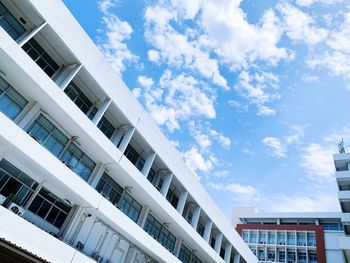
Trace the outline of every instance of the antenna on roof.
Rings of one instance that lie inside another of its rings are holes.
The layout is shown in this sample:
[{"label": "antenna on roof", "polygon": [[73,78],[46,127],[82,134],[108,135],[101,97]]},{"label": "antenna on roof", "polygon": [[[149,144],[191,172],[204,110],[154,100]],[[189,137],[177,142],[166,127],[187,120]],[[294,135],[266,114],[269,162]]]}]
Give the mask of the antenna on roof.
[{"label": "antenna on roof", "polygon": [[343,137],[340,142],[338,144],[339,153],[342,154],[346,153],[345,152],[345,149]]}]

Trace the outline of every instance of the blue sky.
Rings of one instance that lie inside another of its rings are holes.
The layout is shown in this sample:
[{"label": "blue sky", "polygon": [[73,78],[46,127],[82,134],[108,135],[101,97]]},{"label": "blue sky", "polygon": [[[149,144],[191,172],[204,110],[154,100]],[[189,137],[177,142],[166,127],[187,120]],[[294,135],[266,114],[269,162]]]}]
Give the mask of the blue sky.
[{"label": "blue sky", "polygon": [[339,211],[332,156],[337,150],[337,143],[343,137],[346,145],[350,140],[349,106],[350,93],[350,4],[344,0],[260,0],[103,0],[99,1],[63,0],[67,6],[112,64],[133,93],[147,109],[166,135],[182,154],[186,162],[227,216],[231,216],[231,207],[244,206],[256,206],[261,211]]}]

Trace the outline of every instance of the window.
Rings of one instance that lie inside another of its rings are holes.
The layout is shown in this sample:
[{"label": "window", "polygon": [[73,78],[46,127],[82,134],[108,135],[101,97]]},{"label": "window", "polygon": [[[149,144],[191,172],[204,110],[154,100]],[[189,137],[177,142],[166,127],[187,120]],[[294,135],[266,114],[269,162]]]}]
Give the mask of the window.
[{"label": "window", "polygon": [[156,176],[156,171],[152,168],[151,168],[147,176],[147,179],[152,185]]},{"label": "window", "polygon": [[160,222],[154,218],[150,213],[147,217],[144,227],[144,230],[150,235],[154,238],[156,239],[158,238],[161,231],[162,226]]},{"label": "window", "polygon": [[77,86],[74,82],[70,82],[70,83],[64,91],[66,94],[76,105],[84,114],[87,114],[93,104],[92,103]]},{"label": "window", "polygon": [[164,227],[163,227],[158,240],[165,248],[171,252],[172,252],[175,246],[176,238],[173,234],[172,234]]},{"label": "window", "polygon": [[306,263],[307,261],[307,259],[306,252],[298,252],[298,263]]},{"label": "window", "polygon": [[39,193],[34,199],[30,205],[28,209],[30,211],[42,218],[49,223],[55,226],[59,229],[62,225],[67,217],[71,209],[69,205],[52,193],[46,189],[42,188]]},{"label": "window", "polygon": [[316,238],[315,233],[309,233],[307,234],[307,238],[308,244],[306,245],[311,246],[316,246]]},{"label": "window", "polygon": [[251,232],[250,239],[250,243],[257,243],[257,233],[255,232]]},{"label": "window", "polygon": [[175,194],[175,190],[169,189],[167,194],[166,197],[166,198],[171,205],[175,208],[177,207],[179,199],[177,195]]},{"label": "window", "polygon": [[117,206],[123,192],[123,188],[118,184],[109,176],[105,173],[104,173],[97,186],[96,189],[103,196],[113,204]]},{"label": "window", "polygon": [[267,257],[268,255],[267,260],[270,261],[275,261],[275,251],[269,250],[268,251]]},{"label": "window", "polygon": [[221,258],[225,259],[224,258],[225,254],[225,249],[222,247],[221,246],[220,253],[221,254],[219,254]]},{"label": "window", "polygon": [[3,159],[0,162],[0,194],[10,199],[10,201],[15,203],[21,206],[25,204],[39,184],[10,163]]},{"label": "window", "polygon": [[268,235],[268,244],[275,244],[276,240],[276,236],[275,233],[273,233],[269,232]]},{"label": "window", "polygon": [[59,67],[56,63],[48,54],[39,44],[34,38],[31,38],[27,43],[23,45],[23,49],[49,77],[52,77],[55,72],[59,69]]},{"label": "window", "polygon": [[215,246],[216,240],[214,236],[212,236],[210,241],[210,245],[213,249]]},{"label": "window", "polygon": [[124,192],[120,200],[118,205],[119,209],[131,219],[135,222],[138,220],[142,207],[132,196],[124,191]]},{"label": "window", "polygon": [[185,218],[188,223],[191,223],[192,221],[193,215],[192,211],[188,211],[186,218]]},{"label": "window", "polygon": [[266,244],[266,232],[264,231],[265,232],[260,232],[259,235],[259,243],[262,244]]},{"label": "window", "polygon": [[181,262],[186,263],[192,263],[190,262],[191,258],[191,253],[190,249],[188,249],[185,245],[181,244],[179,255],[179,257],[178,257]]},{"label": "window", "polygon": [[324,223],[322,224],[324,229],[324,230],[337,231],[341,231],[342,229],[340,224],[338,223]]},{"label": "window", "polygon": [[26,30],[25,29],[16,19],[2,3],[0,1],[0,25],[14,40],[18,39],[21,35],[23,35]]},{"label": "window", "polygon": [[287,256],[287,263],[295,263],[296,261],[296,256],[294,251],[288,251]]},{"label": "window", "polygon": [[192,254],[191,261],[191,263],[202,263],[202,261],[196,256]]},{"label": "window", "polygon": [[33,123],[29,128],[27,132],[36,140],[41,144],[54,155],[57,157],[60,155],[65,146],[69,141],[68,137],[66,136],[53,125],[47,118],[40,114],[39,116]]},{"label": "window", "polygon": [[300,246],[306,246],[306,237],[304,232],[298,232],[297,235],[297,245]]},{"label": "window", "polygon": [[82,151],[74,144],[70,144],[63,154],[62,158],[61,159],[68,167],[86,181],[87,181],[92,173],[95,166],[95,163]]},{"label": "window", "polygon": [[277,235],[277,244],[280,245],[285,245],[285,232],[278,232]]},{"label": "window", "polygon": [[283,251],[278,251],[278,262],[285,262],[285,252]]},{"label": "window", "polygon": [[262,261],[265,261],[265,251],[264,250],[260,250],[259,248],[258,255],[258,259]]},{"label": "window", "polygon": [[287,235],[287,245],[295,245],[295,233],[293,232],[288,232]]},{"label": "window", "polygon": [[105,135],[108,139],[110,139],[115,131],[116,130],[114,126],[103,116],[97,126]]},{"label": "window", "polygon": [[243,231],[243,232],[242,236],[244,241],[247,243],[248,243],[248,235],[249,237],[248,231]]},{"label": "window", "polygon": [[204,225],[200,222],[198,222],[197,229],[197,233],[198,231],[199,235],[203,237],[205,229]]},{"label": "window", "polygon": [[313,252],[309,252],[309,258],[308,262],[311,263],[317,263],[317,255]]},{"label": "window", "polygon": [[[14,120],[27,104],[29,102],[22,96],[3,79],[0,76],[0,111],[6,115],[6,116],[12,120]],[[1,8],[1,4],[0,2],[0,6]]]},{"label": "window", "polygon": [[129,159],[131,163],[135,165],[139,171],[141,171],[143,167],[145,162],[143,158],[141,157],[140,156],[138,152],[129,144],[126,149],[124,153],[125,156]]}]

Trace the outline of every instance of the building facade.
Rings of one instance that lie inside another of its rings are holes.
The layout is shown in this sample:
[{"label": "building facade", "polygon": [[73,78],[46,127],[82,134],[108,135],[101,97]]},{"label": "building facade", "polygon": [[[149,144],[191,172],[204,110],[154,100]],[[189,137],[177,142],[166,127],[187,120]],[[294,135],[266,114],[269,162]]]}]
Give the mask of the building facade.
[{"label": "building facade", "polygon": [[234,221],[237,230],[244,240],[249,246],[260,262],[309,263],[344,263],[348,262],[344,256],[340,247],[339,240],[344,237],[343,225],[341,219],[341,213],[255,213],[253,208],[250,213],[246,210],[234,209]]},{"label": "building facade", "polygon": [[0,240],[0,253],[4,253],[2,258],[14,256],[14,251],[21,249],[27,256],[43,262],[100,262],[105,263],[142,262],[174,262],[197,263],[203,262],[234,263],[244,262],[255,263],[257,259],[237,233],[183,161],[181,157],[117,75],[72,15],[60,0],[24,0],[20,1],[0,0]]}]

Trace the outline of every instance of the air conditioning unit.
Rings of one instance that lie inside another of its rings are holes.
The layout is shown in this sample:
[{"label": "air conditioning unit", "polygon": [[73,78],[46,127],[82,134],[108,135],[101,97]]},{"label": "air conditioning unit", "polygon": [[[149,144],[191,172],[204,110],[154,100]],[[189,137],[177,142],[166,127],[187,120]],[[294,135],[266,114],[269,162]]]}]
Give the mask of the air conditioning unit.
[{"label": "air conditioning unit", "polygon": [[14,203],[10,203],[12,204],[7,208],[11,211],[16,214],[20,216],[22,216],[25,212],[24,208],[21,207]]},{"label": "air conditioning unit", "polygon": [[96,252],[95,251],[92,255],[92,257],[97,261],[95,262],[102,263],[103,259],[103,257],[101,256]]},{"label": "air conditioning unit", "polygon": [[78,241],[76,247],[77,249],[81,251],[82,250],[84,249],[84,244],[82,242]]}]

